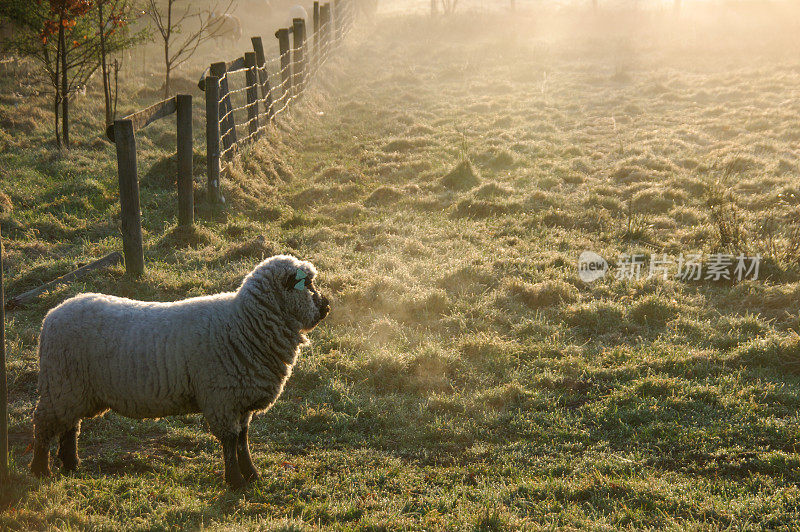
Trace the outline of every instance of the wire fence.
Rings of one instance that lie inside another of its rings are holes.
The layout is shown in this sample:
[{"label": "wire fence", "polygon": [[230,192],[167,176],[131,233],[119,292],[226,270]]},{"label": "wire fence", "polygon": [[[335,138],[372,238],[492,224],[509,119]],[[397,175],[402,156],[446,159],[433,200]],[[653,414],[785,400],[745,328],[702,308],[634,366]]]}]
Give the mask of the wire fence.
[{"label": "wire fence", "polygon": [[317,77],[319,72],[331,58],[353,26],[357,13],[356,0],[336,0],[326,3],[314,2],[311,32],[306,26],[306,19],[294,18],[290,27],[280,29],[274,34],[278,40],[279,56],[267,59],[264,54],[261,37],[252,37],[253,50],[228,63],[213,63],[204,73],[199,85],[206,93],[208,173],[209,198],[213,201],[225,202],[221,193],[220,180],[230,169],[232,163],[241,150],[260,137],[273,122],[287,113],[297,102]]},{"label": "wire fence", "polygon": [[[329,2],[314,2],[311,32],[307,31],[305,18],[293,18],[290,27],[280,29],[274,34],[278,41],[279,56],[267,58],[264,52],[264,44],[260,36],[251,37],[252,49],[233,61],[212,63],[203,74],[197,86],[205,92],[208,200],[212,205],[225,202],[220,190],[221,177],[230,171],[231,164],[246,146],[250,145],[280,118],[287,115],[319,75],[320,71],[334,56],[353,27],[361,0],[333,0]],[[177,113],[178,201],[179,226],[191,226],[194,222],[192,159],[192,99],[190,95],[177,95],[116,121],[107,130],[108,139],[116,144],[121,208],[123,249],[126,271],[136,277],[144,272],[144,265],[135,132],[156,121]]]}]

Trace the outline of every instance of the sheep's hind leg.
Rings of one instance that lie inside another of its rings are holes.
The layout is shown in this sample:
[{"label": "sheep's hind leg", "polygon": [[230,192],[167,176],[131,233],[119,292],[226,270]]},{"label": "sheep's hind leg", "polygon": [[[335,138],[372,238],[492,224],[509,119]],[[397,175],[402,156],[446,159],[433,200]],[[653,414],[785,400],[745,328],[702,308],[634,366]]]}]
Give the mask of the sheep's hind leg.
[{"label": "sheep's hind leg", "polygon": [[57,455],[62,462],[62,468],[64,472],[71,472],[75,470],[79,464],[79,460],[77,450],[77,441],[80,425],[80,420],[74,426],[61,434],[59,442],[59,447]]},{"label": "sheep's hind leg", "polygon": [[51,472],[49,464],[50,452],[50,443],[57,434],[63,430],[57,420],[37,406],[34,415],[34,431],[33,458],[30,467],[33,474],[38,477],[49,476]]},{"label": "sheep's hind leg", "polygon": [[259,476],[257,470],[252,461],[249,448],[248,434],[249,423],[253,414],[247,412],[241,422],[241,428],[238,436],[237,445],[237,454],[239,469],[245,481],[250,482],[258,480]]},{"label": "sheep's hind leg", "polygon": [[49,464],[49,457],[50,453],[49,448],[50,438],[46,442],[41,438],[35,438],[33,454],[33,458],[30,466],[32,474],[37,477],[50,476],[51,472]]}]

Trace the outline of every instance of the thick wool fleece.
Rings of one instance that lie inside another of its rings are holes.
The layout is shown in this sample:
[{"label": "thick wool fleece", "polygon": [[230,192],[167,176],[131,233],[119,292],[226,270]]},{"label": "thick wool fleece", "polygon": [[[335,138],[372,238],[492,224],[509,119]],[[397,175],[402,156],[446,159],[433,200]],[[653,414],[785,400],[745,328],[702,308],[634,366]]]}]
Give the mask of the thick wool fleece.
[{"label": "thick wool fleece", "polygon": [[[313,287],[314,265],[288,256],[276,256],[261,263],[246,277],[238,291],[168,303],[143,302],[99,294],[86,294],[74,297],[47,313],[40,334],[39,400],[34,416],[36,447],[47,446],[54,436],[76,431],[82,418],[95,416],[110,409],[130,418],[148,418],[202,412],[216,437],[235,435],[248,423],[252,412],[268,409],[280,395],[302,345],[307,342],[303,333],[313,328],[327,313],[327,302]],[[292,288],[299,268],[307,274],[310,283],[305,291]]]}]

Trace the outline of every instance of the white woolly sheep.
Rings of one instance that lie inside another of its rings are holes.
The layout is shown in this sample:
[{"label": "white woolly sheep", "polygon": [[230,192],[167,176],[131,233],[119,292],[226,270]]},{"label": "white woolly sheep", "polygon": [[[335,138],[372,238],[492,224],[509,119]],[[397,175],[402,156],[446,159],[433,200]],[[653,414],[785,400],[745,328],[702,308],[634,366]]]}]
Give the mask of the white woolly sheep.
[{"label": "white woolly sheep", "polygon": [[39,400],[34,415],[34,455],[30,470],[37,475],[49,475],[49,445],[54,436],[60,436],[58,455],[66,472],[78,466],[77,443],[81,420],[112,411],[127,417],[141,419],[202,412],[213,434],[222,442],[226,482],[235,489],[259,477],[250,457],[247,434],[253,413],[266,411],[279,397],[309,332],[329,313],[329,301],[313,286],[316,270],[313,264],[283,254],[263,261],[245,279],[237,291],[167,303],[143,302],[99,294],[83,294],[66,301],[45,315],[39,342]]}]

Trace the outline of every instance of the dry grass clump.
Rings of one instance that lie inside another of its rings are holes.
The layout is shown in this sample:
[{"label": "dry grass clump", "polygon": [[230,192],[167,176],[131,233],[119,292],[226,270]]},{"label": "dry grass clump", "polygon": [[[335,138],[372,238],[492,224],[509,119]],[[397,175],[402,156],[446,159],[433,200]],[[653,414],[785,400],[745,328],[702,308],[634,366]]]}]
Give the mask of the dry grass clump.
[{"label": "dry grass clump", "polygon": [[491,149],[477,155],[476,159],[479,163],[487,168],[495,170],[500,170],[509,168],[515,165],[517,161],[514,155],[511,151],[504,149]]},{"label": "dry grass clump", "polygon": [[575,328],[591,334],[601,334],[619,331],[627,326],[627,321],[625,317],[625,310],[621,304],[611,301],[596,300],[585,303],[576,303],[564,309],[562,314],[565,322]]},{"label": "dry grass clump", "polygon": [[395,188],[387,186],[381,186],[374,190],[364,201],[364,205],[369,207],[378,206],[389,205],[398,201],[403,198],[403,193]]},{"label": "dry grass clump", "polygon": [[481,405],[487,405],[499,410],[522,407],[533,396],[532,392],[523,387],[519,383],[513,382],[503,384],[487,390],[479,394],[476,398],[476,402]]},{"label": "dry grass clump", "polygon": [[13,205],[10,198],[6,193],[0,192],[0,214],[7,214],[13,211]]},{"label": "dry grass clump", "polygon": [[346,198],[352,198],[359,193],[359,186],[352,184],[343,186],[338,184],[333,184],[326,186],[311,186],[295,194],[289,201],[290,205],[295,208],[304,207],[324,203],[331,203],[340,201]]},{"label": "dry grass clump", "polygon": [[251,259],[255,261],[259,261],[277,253],[277,247],[272,243],[268,242],[264,235],[258,235],[257,237],[229,246],[219,257],[219,262],[231,262],[246,259]]},{"label": "dry grass clump", "polygon": [[737,349],[730,359],[747,367],[761,367],[770,369],[779,375],[785,372],[794,375],[800,375],[800,337],[796,333],[786,336],[779,336],[774,334],[762,339],[755,339]]},{"label": "dry grass clump", "polygon": [[521,211],[523,207],[521,203],[517,201],[495,201],[466,198],[457,203],[453,212],[453,217],[481,219],[500,216]]},{"label": "dry grass clump", "polygon": [[364,177],[362,172],[356,169],[346,168],[342,166],[333,166],[325,169],[316,179],[317,182],[327,183],[334,182],[342,184],[349,183],[355,183],[363,181]]},{"label": "dry grass clump", "polygon": [[652,294],[638,300],[627,310],[628,318],[634,323],[649,326],[662,327],[669,321],[677,317],[680,311],[680,307],[675,301],[663,296]]},{"label": "dry grass clump", "polygon": [[440,180],[440,184],[449,190],[460,191],[468,190],[480,184],[480,178],[477,171],[468,159],[464,159],[446,175]]},{"label": "dry grass clump", "polygon": [[548,280],[536,283],[531,283],[515,279],[504,282],[504,287],[507,293],[514,299],[520,302],[530,309],[537,309],[551,306],[563,303],[573,303],[579,299],[579,293],[576,287],[561,280]]},{"label": "dry grass clump", "polygon": [[414,137],[410,138],[401,138],[395,139],[385,144],[382,148],[384,152],[391,153],[405,152],[429,146],[432,142],[429,138],[423,137]]},{"label": "dry grass clump", "polygon": [[633,208],[640,212],[646,212],[654,214],[658,214],[667,212],[677,205],[681,205],[686,199],[686,194],[679,190],[659,187],[651,187],[646,189],[636,192],[630,200]]},{"label": "dry grass clump", "polygon": [[477,188],[474,192],[475,197],[483,199],[487,198],[491,198],[499,196],[504,197],[508,197],[513,194],[513,190],[495,182],[490,182],[484,184]]},{"label": "dry grass clump", "polygon": [[437,282],[438,286],[453,294],[461,294],[478,293],[497,286],[498,282],[498,278],[490,269],[476,265],[465,265],[460,267],[447,270]]},{"label": "dry grass clump", "polygon": [[211,231],[205,227],[197,225],[189,226],[176,226],[163,235],[160,239],[158,246],[166,248],[172,248],[188,246],[193,247],[218,244],[221,240]]}]

